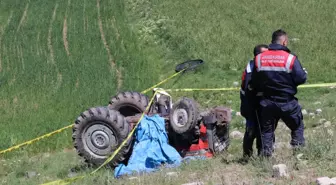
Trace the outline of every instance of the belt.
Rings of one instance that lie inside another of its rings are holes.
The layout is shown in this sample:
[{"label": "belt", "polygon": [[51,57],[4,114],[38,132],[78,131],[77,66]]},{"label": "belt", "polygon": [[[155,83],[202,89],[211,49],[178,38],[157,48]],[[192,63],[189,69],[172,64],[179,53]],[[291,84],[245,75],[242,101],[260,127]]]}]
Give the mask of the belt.
[{"label": "belt", "polygon": [[263,97],[265,98],[272,101],[282,103],[286,103],[291,101],[295,98],[288,98],[284,99],[269,97]]}]

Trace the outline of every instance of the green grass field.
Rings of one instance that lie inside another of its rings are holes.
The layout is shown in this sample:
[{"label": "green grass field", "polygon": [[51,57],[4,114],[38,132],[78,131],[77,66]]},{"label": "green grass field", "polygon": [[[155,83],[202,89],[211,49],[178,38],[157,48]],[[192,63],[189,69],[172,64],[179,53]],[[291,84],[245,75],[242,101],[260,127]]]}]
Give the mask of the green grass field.
[{"label": "green grass field", "polygon": [[[291,39],[288,47],[297,54],[303,66],[308,70],[308,83],[334,82],[336,66],[335,59],[336,36],[333,31],[336,29],[335,12],[336,1],[328,0],[322,1],[304,0],[268,1],[264,0],[252,1],[243,0],[239,1],[217,0],[206,1],[148,0],[57,0],[53,1],[31,0],[0,0],[0,102],[1,110],[0,130],[1,150],[71,124],[83,110],[94,106],[107,105],[110,98],[118,92],[128,90],[142,91],[174,73],[174,66],[188,59],[202,58],[206,64],[194,72],[185,74],[176,78],[161,86],[165,88],[206,88],[231,87],[234,81],[240,82],[242,70],[253,55],[253,47],[257,44],[270,42],[272,31],[282,28],[288,32]],[[3,156],[0,168],[0,182],[4,184],[35,184],[66,177],[68,169],[82,164],[74,152],[63,152],[73,148],[71,141],[71,129]],[[228,159],[227,155],[203,163],[199,166],[194,164],[176,169],[182,174],[179,179],[163,178],[165,171],[146,177],[139,177],[138,181],[117,181],[113,180],[111,171],[102,169],[96,177],[89,177],[87,181],[81,181],[77,184],[107,183],[166,184],[176,184],[191,180],[183,174],[201,174],[204,169],[208,171],[199,179],[205,182],[221,183],[225,179],[242,184],[240,180],[253,184],[270,183],[284,183],[309,184],[310,180],[273,181],[268,179],[269,168],[256,162],[243,167],[233,161],[241,155],[241,140],[232,144],[228,153],[235,157],[228,164],[219,162]],[[296,175],[306,176],[315,170],[314,175],[335,175],[335,163],[332,159],[336,153],[335,140],[326,141],[331,138],[321,133],[324,137],[309,137],[310,146],[304,154],[309,162],[303,170],[293,170]],[[311,128],[321,117],[335,123],[335,89],[325,88],[313,89],[300,89],[297,97],[304,108],[308,110],[323,109],[322,116],[306,117],[307,133],[312,135],[315,128]],[[239,107],[239,92],[177,92],[172,94],[176,99],[181,96],[194,97],[204,108],[219,105],[229,106],[236,111]],[[277,161],[288,162],[291,167],[295,164],[289,154],[290,150],[285,150],[283,156],[277,157]],[[243,118],[233,117],[233,129],[244,130]],[[24,176],[25,171],[37,171],[42,175],[28,180]],[[281,141],[288,142],[288,132],[278,132]],[[237,171],[236,179],[231,179],[233,171]],[[216,176],[215,180],[211,181],[207,176]],[[228,171],[227,175],[223,172],[215,173],[219,170]]]}]

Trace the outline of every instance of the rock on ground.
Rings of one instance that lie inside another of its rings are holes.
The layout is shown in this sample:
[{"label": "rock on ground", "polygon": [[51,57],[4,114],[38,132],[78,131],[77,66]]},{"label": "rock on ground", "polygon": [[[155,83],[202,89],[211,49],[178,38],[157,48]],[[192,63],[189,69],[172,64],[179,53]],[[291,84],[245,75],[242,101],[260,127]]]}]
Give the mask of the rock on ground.
[{"label": "rock on ground", "polygon": [[317,109],[316,112],[316,114],[318,114],[322,113],[322,109]]},{"label": "rock on ground", "polygon": [[296,157],[299,161],[303,160],[300,158],[304,155],[301,153],[297,155]]},{"label": "rock on ground", "polygon": [[30,172],[26,172],[26,177],[29,178],[35,177],[37,174],[37,172],[33,171],[28,171]]},{"label": "rock on ground", "polygon": [[331,122],[330,121],[326,121],[324,124],[324,127],[330,127],[331,126]]},{"label": "rock on ground", "polygon": [[303,115],[307,115],[308,113],[306,109],[303,109],[302,112]]},{"label": "rock on ground", "polygon": [[239,82],[235,81],[234,83],[233,81],[233,86],[237,87],[239,84]]},{"label": "rock on ground", "polygon": [[77,174],[78,173],[73,172],[69,172],[68,175],[69,178],[75,177]]},{"label": "rock on ground", "polygon": [[244,134],[238,131],[232,131],[230,135],[230,137],[237,139],[242,139],[244,136]]},{"label": "rock on ground", "polygon": [[277,164],[279,165],[274,165],[273,168],[273,177],[277,178],[280,177],[287,177],[289,176],[287,170],[287,166],[284,164]]},{"label": "rock on ground", "polygon": [[317,185],[335,185],[336,183],[336,181],[333,180],[328,177],[318,177],[316,181]]},{"label": "rock on ground", "polygon": [[323,124],[328,121],[325,119],[320,119],[319,122],[319,124]]},{"label": "rock on ground", "polygon": [[169,172],[165,175],[167,176],[172,177],[178,177],[178,173],[176,172]]}]

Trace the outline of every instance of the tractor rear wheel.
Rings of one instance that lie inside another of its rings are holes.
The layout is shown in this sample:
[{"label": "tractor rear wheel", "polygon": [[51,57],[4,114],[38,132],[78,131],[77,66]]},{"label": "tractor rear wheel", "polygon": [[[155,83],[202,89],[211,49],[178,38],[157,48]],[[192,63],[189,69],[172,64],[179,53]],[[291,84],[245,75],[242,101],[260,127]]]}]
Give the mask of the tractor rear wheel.
[{"label": "tractor rear wheel", "polygon": [[127,91],[128,92],[124,92],[120,93],[113,97],[111,99],[108,106],[109,108],[120,112],[123,116],[127,117],[128,116],[133,116],[137,114],[142,113],[145,111],[147,106],[148,106],[149,100],[147,96],[137,92],[133,92]]},{"label": "tractor rear wheel", "polygon": [[[86,161],[88,163],[92,165],[100,165],[104,163],[106,159],[112,155],[113,153],[121,144],[127,137],[131,130],[129,125],[123,115],[122,115],[117,111],[109,109],[106,107],[94,107],[96,108],[91,108],[82,113],[76,120],[73,129],[73,134],[72,136],[74,145],[79,155],[83,157]],[[115,167],[119,164],[125,162],[128,155],[131,149],[132,137],[121,149],[115,157],[107,164],[111,167]]]},{"label": "tractor rear wheel", "polygon": [[200,115],[198,107],[196,102],[192,99],[184,97],[176,102],[173,106],[172,110],[170,112],[170,118],[169,116],[170,122],[170,127],[171,125],[173,131],[179,134],[185,133],[194,129],[198,122],[199,115]]}]

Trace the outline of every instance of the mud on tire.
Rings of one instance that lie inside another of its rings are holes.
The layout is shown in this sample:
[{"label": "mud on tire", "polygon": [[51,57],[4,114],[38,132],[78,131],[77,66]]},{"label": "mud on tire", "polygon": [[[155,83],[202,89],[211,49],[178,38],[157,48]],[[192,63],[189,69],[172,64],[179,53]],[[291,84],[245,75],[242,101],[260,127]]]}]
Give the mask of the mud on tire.
[{"label": "mud on tire", "polygon": [[147,96],[137,92],[132,92],[128,91],[126,92],[122,92],[111,98],[108,105],[109,109],[112,109],[120,112],[123,116],[127,117],[128,116],[133,116],[139,113],[143,113],[146,109],[147,105],[148,107],[149,100]]},{"label": "mud on tire", "polygon": [[185,133],[195,128],[196,124],[198,123],[198,119],[200,114],[199,109],[196,102],[192,99],[184,97],[175,103],[174,104],[172,109],[170,112],[170,118],[169,116],[170,121],[170,125],[173,131],[179,134]]},{"label": "mud on tire", "polygon": [[[96,108],[91,108],[82,113],[76,120],[73,129],[73,133],[72,137],[74,146],[78,152],[79,156],[83,157],[87,163],[94,166],[103,164],[107,158],[111,156],[113,153],[127,137],[131,130],[129,125],[123,115],[122,115],[117,111],[109,109],[106,107],[94,107]],[[107,164],[111,167],[116,167],[118,164],[126,162],[126,158],[130,152],[131,148],[132,139],[130,139],[121,149],[115,157]]]}]

